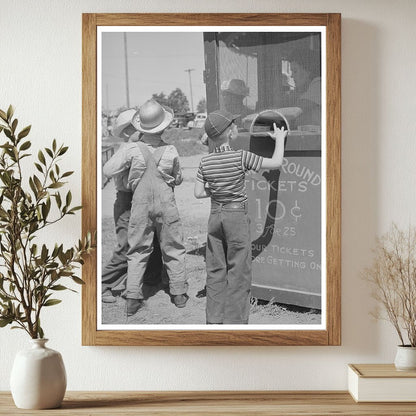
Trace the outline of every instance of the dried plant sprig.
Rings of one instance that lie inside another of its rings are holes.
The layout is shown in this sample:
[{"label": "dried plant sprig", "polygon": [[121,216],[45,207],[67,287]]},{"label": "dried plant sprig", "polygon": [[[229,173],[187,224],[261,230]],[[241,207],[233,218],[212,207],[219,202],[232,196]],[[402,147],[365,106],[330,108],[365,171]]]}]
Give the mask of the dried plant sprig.
[{"label": "dried plant sprig", "polygon": [[389,231],[378,239],[374,251],[374,260],[372,266],[364,270],[363,277],[373,285],[373,296],[383,307],[385,313],[376,313],[375,317],[379,319],[386,319],[393,325],[399,337],[401,345],[410,345],[416,347],[416,228],[411,226],[405,231],[401,230],[394,222]]},{"label": "dried plant sprig", "polygon": [[31,142],[23,139],[29,134],[31,126],[27,126],[17,133],[18,119],[13,117],[14,110],[11,105],[6,112],[0,109],[0,132],[6,136],[6,141],[0,145],[0,327],[14,324],[13,328],[23,329],[33,338],[44,338],[44,331],[41,326],[41,312],[43,308],[57,304],[62,301],[51,297],[54,293],[64,290],[73,290],[61,284],[61,279],[68,278],[79,284],[85,283],[75,273],[83,263],[83,257],[93,250],[95,237],[89,233],[73,247],[65,250],[62,244],[55,244],[51,250],[45,244],[37,245],[38,232],[60,221],[67,215],[73,215],[82,207],[71,206],[72,196],[70,191],[62,195],[59,189],[66,185],[65,178],[72,176],[72,171],[61,172],[58,163],[61,157],[69,149],[53,140],[51,147],[39,151],[34,166],[38,172],[29,177],[25,185],[21,165],[21,159],[31,156],[27,151],[31,146]]}]

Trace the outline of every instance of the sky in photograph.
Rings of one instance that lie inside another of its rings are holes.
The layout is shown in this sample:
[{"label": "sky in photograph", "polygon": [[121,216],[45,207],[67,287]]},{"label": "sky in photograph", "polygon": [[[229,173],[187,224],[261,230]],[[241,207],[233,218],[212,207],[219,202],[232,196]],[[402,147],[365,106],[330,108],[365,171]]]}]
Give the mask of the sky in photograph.
[{"label": "sky in photograph", "polygon": [[[194,110],[201,98],[205,98],[205,85],[203,81],[204,60],[203,33],[166,32],[162,33],[148,32],[127,32],[127,52],[129,81],[130,107],[140,106],[155,93],[163,92],[168,96],[174,89],[179,88],[184,92],[191,106],[189,75],[186,69],[193,69],[191,74]],[[123,32],[103,32],[102,37],[102,109],[114,110],[127,105],[125,81],[125,62]]]}]

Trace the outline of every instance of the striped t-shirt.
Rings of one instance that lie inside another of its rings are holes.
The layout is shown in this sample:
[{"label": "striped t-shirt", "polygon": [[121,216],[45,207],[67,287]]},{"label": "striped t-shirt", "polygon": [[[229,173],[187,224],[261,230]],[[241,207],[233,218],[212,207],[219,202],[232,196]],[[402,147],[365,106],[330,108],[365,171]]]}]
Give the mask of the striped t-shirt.
[{"label": "striped t-shirt", "polygon": [[219,203],[242,202],[247,200],[245,181],[245,173],[251,170],[257,172],[261,167],[263,158],[248,151],[242,150],[233,151],[229,146],[221,146],[220,148],[216,148],[214,152],[204,156],[201,160],[197,174],[197,180],[202,183],[208,183],[211,199]]}]

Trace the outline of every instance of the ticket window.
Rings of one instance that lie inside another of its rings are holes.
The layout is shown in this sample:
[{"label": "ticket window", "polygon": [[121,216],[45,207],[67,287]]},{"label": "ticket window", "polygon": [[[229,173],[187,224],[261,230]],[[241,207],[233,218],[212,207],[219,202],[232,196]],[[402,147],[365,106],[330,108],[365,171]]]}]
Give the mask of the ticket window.
[{"label": "ticket window", "polygon": [[219,33],[205,33],[205,40],[207,84],[207,103],[209,112],[219,108],[242,116],[237,122],[241,131],[248,128],[249,123],[242,122],[245,117],[267,109],[292,108],[301,108],[300,116],[293,128],[319,130],[321,125],[321,84],[320,33],[258,32],[221,32]]}]

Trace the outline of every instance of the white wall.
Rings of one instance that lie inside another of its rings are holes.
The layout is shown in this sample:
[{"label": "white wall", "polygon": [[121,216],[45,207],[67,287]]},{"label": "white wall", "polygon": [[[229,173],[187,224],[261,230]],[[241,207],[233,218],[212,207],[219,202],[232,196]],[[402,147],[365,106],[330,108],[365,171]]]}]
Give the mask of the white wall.
[{"label": "white wall", "polygon": [[[404,226],[415,219],[416,194],[415,189],[416,119],[416,49],[413,42],[416,37],[416,3],[412,0],[256,0],[209,0],[155,0],[151,1],[119,0],[0,0],[0,109],[14,104],[22,124],[33,124],[31,137],[35,149],[49,144],[54,137],[70,145],[69,156],[63,164],[77,171],[70,184],[76,199],[80,200],[81,174],[81,12],[342,12],[342,347],[81,347],[81,300],[79,295],[67,293],[62,304],[45,311],[44,325],[52,347],[62,352],[68,373],[68,390],[151,390],[346,389],[346,364],[352,362],[392,362],[397,340],[389,324],[374,321],[369,315],[372,305],[368,287],[359,279],[359,272],[369,262],[375,235],[386,230],[392,220]],[[28,337],[21,332],[2,329],[0,333],[0,390],[6,390],[15,351],[26,347]],[[47,236],[53,243],[56,238],[70,245],[80,235],[80,215]]]}]

